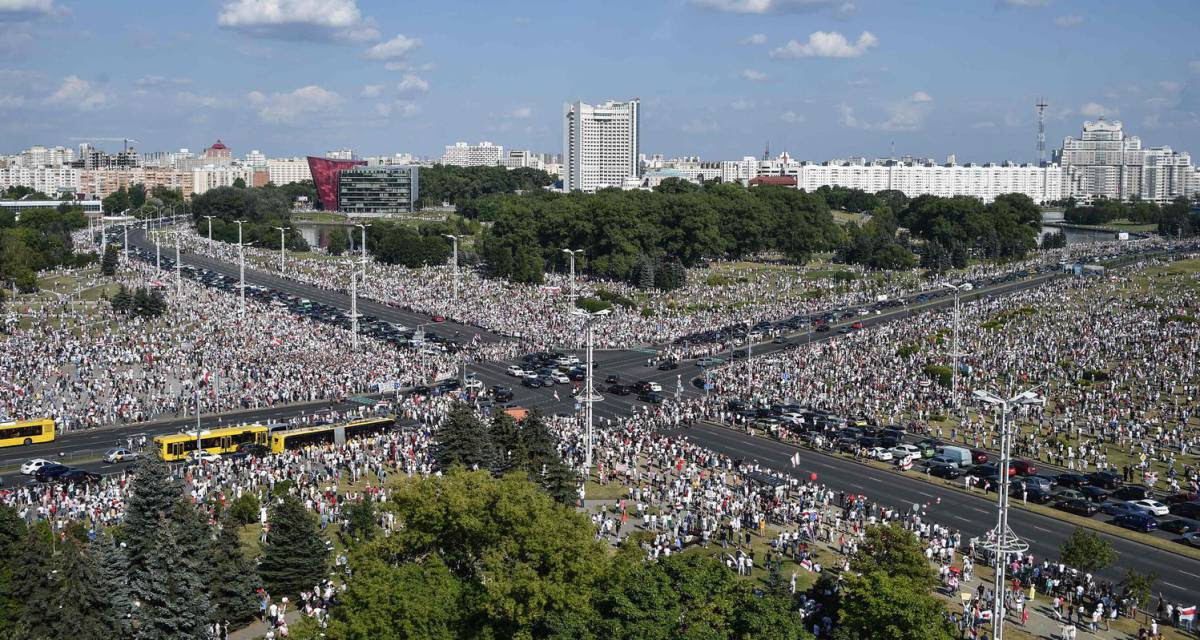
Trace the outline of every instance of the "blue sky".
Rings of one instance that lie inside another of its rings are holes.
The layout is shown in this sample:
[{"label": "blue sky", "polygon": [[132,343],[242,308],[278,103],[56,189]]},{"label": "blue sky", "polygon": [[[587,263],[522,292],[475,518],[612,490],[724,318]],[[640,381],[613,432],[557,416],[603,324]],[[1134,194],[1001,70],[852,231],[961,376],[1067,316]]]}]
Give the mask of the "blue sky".
[{"label": "blue sky", "polygon": [[166,0],[0,0],[0,153],[11,153],[32,144],[78,144],[77,137],[135,137],[141,150],[200,149],[220,137],[239,155],[254,147],[270,155],[296,155],[349,146],[361,155],[402,152],[434,156],[454,140],[491,140],[506,147],[559,152],[563,101],[642,98],[644,152],[726,159],[787,149],[793,157],[817,160],[854,155],[886,155],[893,140],[898,153],[937,157],[956,152],[959,161],[1034,160],[1036,100],[1041,95],[1049,101],[1048,149],[1100,114],[1120,120],[1145,143],[1200,153],[1200,5],[1193,0],[612,0],[584,2],[573,0]]}]

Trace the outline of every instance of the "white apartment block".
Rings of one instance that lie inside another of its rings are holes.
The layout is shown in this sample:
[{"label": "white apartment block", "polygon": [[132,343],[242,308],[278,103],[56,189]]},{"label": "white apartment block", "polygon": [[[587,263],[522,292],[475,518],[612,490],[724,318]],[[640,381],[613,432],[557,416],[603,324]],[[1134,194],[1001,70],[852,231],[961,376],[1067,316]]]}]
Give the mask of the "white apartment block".
[{"label": "white apartment block", "polygon": [[243,166],[210,166],[193,169],[192,173],[194,194],[201,194],[211,189],[222,187],[232,187],[237,180],[241,179],[246,186],[254,186],[255,178],[255,168]]},{"label": "white apartment block", "polygon": [[406,153],[396,153],[391,155],[377,156],[368,156],[365,160],[368,166],[382,166],[405,165],[410,165],[418,163],[417,159],[412,154]]},{"label": "white apartment block", "polygon": [[75,158],[75,150],[59,146],[51,148],[35,145],[21,152],[15,156],[15,164],[26,167],[58,167],[73,162]]},{"label": "white apartment block", "polygon": [[263,167],[267,166],[267,158],[260,150],[252,150],[245,155],[245,164],[254,167]]},{"label": "white apartment block", "polygon": [[63,193],[79,193],[81,185],[81,170],[67,166],[25,166],[12,165],[0,169],[0,189],[5,189],[16,186],[28,187],[45,194],[53,196]]},{"label": "white apartment block", "polygon": [[1102,118],[1095,122],[1084,122],[1081,138],[1066,137],[1056,159],[1063,168],[1066,178],[1064,197],[1072,197],[1086,201],[1096,197],[1127,200],[1135,197],[1167,204],[1177,196],[1186,196],[1195,191],[1188,185],[1194,172],[1189,154],[1175,151],[1166,146],[1143,148],[1139,137],[1126,135],[1120,121],[1108,121]]},{"label": "white apartment block", "polygon": [[80,178],[80,192],[97,199],[102,199],[122,188],[128,189],[137,184],[143,184],[148,192],[157,186],[180,191],[183,197],[190,197],[193,193],[193,176],[191,172],[158,167],[138,167],[126,169],[104,169],[82,170]]},{"label": "white apartment block", "polygon": [[306,158],[292,157],[294,158],[273,158],[266,161],[266,166],[269,181],[277,186],[299,182],[312,180],[310,169]]},{"label": "white apartment block", "polygon": [[604,187],[621,187],[627,178],[639,177],[640,137],[639,117],[640,111],[640,100],[636,98],[627,102],[610,101],[596,105],[577,102],[564,104],[563,153],[563,174],[564,190],[592,192]]},{"label": "white apartment block", "polygon": [[525,168],[531,168],[543,170],[545,165],[541,155],[527,150],[518,150],[512,149],[504,157],[502,164],[508,169]]},{"label": "white apartment block", "polygon": [[353,150],[348,148],[343,148],[341,149],[333,150],[325,152],[325,158],[339,160],[354,160],[354,155]]},{"label": "white apartment block", "polygon": [[452,145],[447,145],[440,164],[446,165],[467,166],[493,166],[502,164],[503,154],[503,147],[487,141],[483,141],[473,146],[465,142],[457,142]]},{"label": "white apartment block", "polygon": [[1190,155],[1182,152],[1174,152],[1169,146],[1146,148],[1143,164],[1141,186],[1141,197],[1146,200],[1152,200],[1164,205],[1179,196],[1192,197],[1196,191],[1191,182],[1195,175],[1195,170],[1191,163]]}]

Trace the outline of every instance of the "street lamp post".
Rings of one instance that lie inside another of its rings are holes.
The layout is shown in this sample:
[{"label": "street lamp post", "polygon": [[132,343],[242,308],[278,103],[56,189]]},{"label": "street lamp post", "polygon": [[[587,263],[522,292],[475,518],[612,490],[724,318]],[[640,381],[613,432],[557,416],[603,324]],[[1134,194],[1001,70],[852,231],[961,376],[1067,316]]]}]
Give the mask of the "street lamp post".
[{"label": "street lamp post", "polygon": [[358,271],[353,268],[353,263],[351,263],[351,306],[350,315],[352,326],[352,345],[353,351],[357,352],[358,348],[358,323],[357,300],[357,291]]},{"label": "street lamp post", "polygon": [[1007,588],[1005,574],[1008,558],[1015,554],[1023,554],[1030,546],[1013,533],[1008,524],[1009,490],[1009,470],[1011,462],[1011,436],[1008,415],[1015,407],[1045,403],[1045,398],[1037,395],[1034,391],[1044,385],[1038,385],[1009,398],[1003,398],[984,390],[975,390],[972,395],[978,400],[997,407],[1001,414],[1000,425],[1001,437],[997,492],[997,524],[990,539],[983,546],[992,550],[995,572],[993,588],[994,597],[993,610],[993,640],[1003,640],[1005,611],[1005,596]]},{"label": "street lamp post", "polygon": [[602,396],[595,393],[593,383],[594,362],[593,357],[593,326],[596,321],[609,314],[609,309],[602,309],[592,313],[582,309],[574,309],[571,313],[576,316],[584,318],[586,323],[586,369],[584,394],[586,434],[585,461],[585,481],[590,473],[593,457],[593,403],[602,400]]},{"label": "street lamp post", "polygon": [[960,326],[960,293],[967,287],[966,283],[955,285],[946,282],[944,286],[952,290],[954,297],[953,324],[952,353],[950,354],[952,358],[952,398],[953,406],[959,406],[958,393],[959,359],[961,355],[959,346]]},{"label": "street lamp post", "polygon": [[242,235],[242,226],[245,220],[235,220],[238,227],[239,268],[239,291],[240,297],[239,316],[245,316],[245,276],[244,247]]},{"label": "street lamp post", "polygon": [[575,278],[575,258],[576,254],[583,254],[585,250],[579,249],[575,250],[564,248],[560,250],[569,256],[570,260],[570,298],[573,303],[576,295]]},{"label": "street lamp post", "polygon": [[450,234],[444,234],[442,235],[452,241],[453,253],[452,258],[454,270],[453,273],[453,300],[457,303],[458,297],[459,283],[458,260],[458,241],[461,236]]},{"label": "street lamp post", "polygon": [[361,256],[361,269],[364,276],[364,284],[367,264],[366,228],[372,225],[369,223],[357,223],[353,226],[360,228],[361,232],[360,250]]},{"label": "street lamp post", "polygon": [[181,241],[179,228],[176,225],[175,230],[175,261],[176,283],[176,293],[177,305],[181,298],[182,293],[181,274],[181,270],[180,247]]},{"label": "street lamp post", "polygon": [[124,222],[122,226],[123,232],[123,256],[125,261],[128,262],[128,250],[129,246],[128,235],[128,222]]},{"label": "street lamp post", "polygon": [[208,226],[207,230],[208,232],[208,236],[207,240],[210,253],[212,250],[212,220],[214,216],[208,215],[202,216],[207,219]]},{"label": "street lamp post", "polygon": [[752,365],[752,339],[751,335],[752,327],[752,320],[748,319],[744,321],[747,325],[746,345],[747,349],[747,400],[752,402],[753,396],[753,377],[751,365]]},{"label": "street lamp post", "polygon": [[286,231],[290,229],[290,227],[273,227],[274,229],[279,230],[281,234],[280,251],[280,273],[283,274],[285,269],[285,249]]}]

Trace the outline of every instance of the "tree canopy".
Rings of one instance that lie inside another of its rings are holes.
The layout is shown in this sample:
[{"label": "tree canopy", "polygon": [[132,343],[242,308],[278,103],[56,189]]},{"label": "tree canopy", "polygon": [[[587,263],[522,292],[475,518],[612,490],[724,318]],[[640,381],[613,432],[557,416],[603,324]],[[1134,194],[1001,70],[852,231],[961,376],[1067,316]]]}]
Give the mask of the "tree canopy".
[{"label": "tree canopy", "polygon": [[493,194],[533,190],[553,184],[555,180],[546,172],[531,168],[521,168],[510,170],[501,166],[461,166],[436,164],[432,167],[420,169],[420,184],[418,204],[422,208],[440,205],[444,202],[461,205],[469,200]]}]

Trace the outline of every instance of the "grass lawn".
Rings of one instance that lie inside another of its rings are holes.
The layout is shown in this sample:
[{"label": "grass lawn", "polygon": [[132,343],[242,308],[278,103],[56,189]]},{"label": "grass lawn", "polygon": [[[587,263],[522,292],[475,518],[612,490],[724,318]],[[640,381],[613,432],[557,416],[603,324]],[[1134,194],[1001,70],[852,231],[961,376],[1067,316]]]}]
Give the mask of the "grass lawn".
[{"label": "grass lawn", "polygon": [[840,210],[832,210],[831,214],[835,222],[841,224],[845,224],[850,222],[854,222],[861,225],[868,218],[867,214],[849,212]]}]

